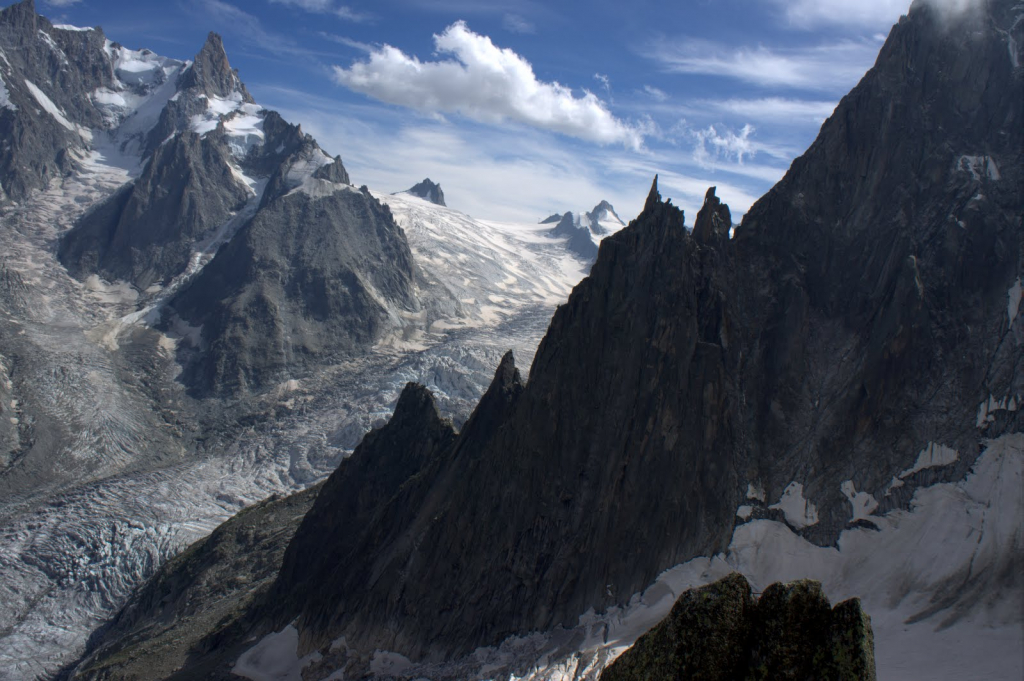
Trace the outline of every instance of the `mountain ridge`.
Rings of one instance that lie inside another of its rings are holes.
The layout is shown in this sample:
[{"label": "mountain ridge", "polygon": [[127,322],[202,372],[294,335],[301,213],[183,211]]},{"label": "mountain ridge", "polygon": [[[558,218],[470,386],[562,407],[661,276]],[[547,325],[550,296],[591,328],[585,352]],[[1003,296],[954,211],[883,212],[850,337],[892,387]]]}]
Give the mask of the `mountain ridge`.
[{"label": "mountain ridge", "polygon": [[[915,492],[931,484],[963,479],[982,452],[979,431],[992,443],[1021,430],[1021,412],[1003,408],[992,421],[978,419],[979,403],[1022,392],[1020,321],[1008,316],[1006,298],[1021,268],[1021,143],[1000,148],[992,140],[1021,139],[1024,98],[985,93],[1022,91],[1022,77],[1006,59],[1005,3],[994,3],[979,37],[968,27],[946,31],[931,7],[920,3],[892,30],[875,66],[840,104],[806,154],[796,160],[784,179],[750,210],[731,240],[729,211],[710,190],[690,234],[679,209],[661,200],[656,181],[639,218],[602,242],[595,266],[554,316],[523,387],[512,387],[504,403],[485,397],[474,414],[499,414],[488,434],[460,433],[455,444],[378,509],[376,520],[357,531],[373,539],[341,561],[334,579],[313,579],[316,589],[289,602],[292,573],[284,569],[275,588],[275,615],[246,631],[265,632],[296,623],[299,655],[320,650],[344,635],[350,661],[372,650],[390,650],[420,664],[459,658],[511,636],[572,626],[585,611],[622,607],[667,568],[724,551],[739,527],[772,522],[812,545],[834,546],[845,531],[882,521],[879,514],[909,508]],[[324,542],[344,541],[348,527],[305,534],[300,528],[284,559],[289,566]],[[999,173],[966,173],[958,158],[986,150]],[[953,133],[945,122],[995,111],[1005,127],[970,122]],[[969,596],[938,583],[933,597],[951,604]],[[926,110],[916,107],[938,80],[946,96]],[[504,361],[488,394],[500,385],[518,386]],[[1013,557],[990,556],[995,573],[1008,575]],[[1011,579],[987,583],[995,591],[1016,589]],[[602,548],[632,546],[628,554]],[[923,175],[911,170],[923,158]]]}]

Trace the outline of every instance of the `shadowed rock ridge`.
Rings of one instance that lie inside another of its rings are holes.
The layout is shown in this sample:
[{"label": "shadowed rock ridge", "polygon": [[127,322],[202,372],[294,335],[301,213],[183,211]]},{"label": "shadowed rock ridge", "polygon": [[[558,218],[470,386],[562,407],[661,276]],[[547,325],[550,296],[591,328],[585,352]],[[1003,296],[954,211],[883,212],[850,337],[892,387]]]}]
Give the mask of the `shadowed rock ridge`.
[{"label": "shadowed rock ridge", "polygon": [[772,584],[754,601],[748,581],[737,572],[712,584],[689,590],[680,597],[667,617],[642,637],[601,674],[600,681],[669,681],[680,678],[695,681],[750,681],[824,679],[832,681],[875,681],[873,638],[869,617],[861,609],[859,599],[850,599],[832,608],[817,582],[809,580]]},{"label": "shadowed rock ridge", "polygon": [[[652,189],[643,212],[629,227],[603,241],[593,270],[555,314],[523,388],[483,443],[463,433],[435,472],[410,482],[424,496],[419,512],[402,507],[403,525],[386,505],[381,511],[399,531],[395,539],[360,557],[379,577],[356,585],[345,580],[294,607],[306,652],[342,634],[355,648],[396,650],[415,660],[448,658],[515,633],[573,624],[581,612],[623,603],[672,565],[725,548],[748,484],[763,485],[768,503],[754,503],[754,516],[782,519],[811,541],[830,544],[853,519],[841,484],[848,480],[890,506],[906,503],[917,481],[961,477],[979,453],[976,409],[991,394],[1023,393],[1019,331],[1009,329],[1005,299],[1021,264],[1022,79],[1007,56],[1008,2],[993,2],[979,26],[945,27],[930,6],[919,3],[893,30],[875,65],[826,122],[818,139],[774,190],[756,204],[730,241],[727,209],[709,192],[692,238],[683,227],[683,214]],[[887,496],[889,481],[909,468],[930,440],[959,450],[958,463],[907,478],[905,487]],[[818,516],[797,518],[771,508],[793,480],[801,483]],[[964,172],[960,157],[985,152],[999,168],[999,178]],[[1020,427],[1020,412],[1005,412],[984,427],[989,437]],[[301,550],[298,535],[288,555]]]}]

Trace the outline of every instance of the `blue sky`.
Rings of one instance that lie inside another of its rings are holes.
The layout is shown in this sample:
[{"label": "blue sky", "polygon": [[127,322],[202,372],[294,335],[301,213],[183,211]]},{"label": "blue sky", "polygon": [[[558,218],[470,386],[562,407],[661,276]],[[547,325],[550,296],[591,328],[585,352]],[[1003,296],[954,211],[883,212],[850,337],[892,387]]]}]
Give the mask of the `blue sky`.
[{"label": "blue sky", "polygon": [[776,181],[814,138],[825,117],[871,65],[892,24],[907,10],[910,0],[705,0],[668,2],[591,0],[544,3],[527,0],[244,0],[37,0],[37,10],[58,22],[101,27],[112,41],[182,59],[192,58],[211,29],[222,35],[231,61],[258,102],[310,131],[328,152],[341,155],[354,183],[385,191],[403,190],[427,176],[443,185],[448,205],[484,219],[536,221],[553,212],[587,209],[607,198],[627,222],[639,212],[654,174],[659,172],[662,194],[685,208],[690,225],[707,187],[714,184],[737,217]]}]

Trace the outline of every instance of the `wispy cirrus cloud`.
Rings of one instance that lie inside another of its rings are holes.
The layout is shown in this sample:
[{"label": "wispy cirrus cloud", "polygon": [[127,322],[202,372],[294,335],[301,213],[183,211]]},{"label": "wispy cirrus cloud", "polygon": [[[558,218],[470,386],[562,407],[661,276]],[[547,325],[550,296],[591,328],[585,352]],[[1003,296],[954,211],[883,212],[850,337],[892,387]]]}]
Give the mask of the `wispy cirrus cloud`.
[{"label": "wispy cirrus cloud", "polygon": [[347,5],[341,4],[333,0],[270,0],[271,3],[291,6],[308,12],[333,15],[345,20],[356,22],[363,22],[372,19],[373,15],[355,10]]},{"label": "wispy cirrus cloud", "polygon": [[230,3],[219,0],[188,0],[184,5],[195,14],[194,20],[221,32],[241,42],[242,46],[241,52],[260,58],[269,58],[267,54],[299,58],[293,62],[302,68],[319,72],[327,68],[319,61],[323,58],[338,59],[338,53],[320,51],[299,43],[287,35],[266,29],[258,17]]},{"label": "wispy cirrus cloud", "polygon": [[451,59],[424,62],[389,45],[373,49],[367,61],[357,61],[347,68],[334,66],[334,78],[337,83],[378,100],[428,113],[456,113],[484,123],[499,124],[510,121],[602,144],[620,143],[635,149],[643,147],[644,126],[623,121],[612,114],[604,102],[587,90],[577,97],[571,89],[558,83],[538,81],[530,63],[511,49],[497,47],[488,36],[476,34],[461,20],[433,38],[438,55],[452,55]]},{"label": "wispy cirrus cloud", "polygon": [[846,40],[814,46],[793,48],[735,47],[701,39],[683,39],[657,40],[646,56],[660,63],[665,71],[678,73],[711,75],[730,78],[761,86],[837,92],[850,89],[873,63],[879,48],[876,42]]},{"label": "wispy cirrus cloud", "polygon": [[650,97],[659,102],[665,102],[668,98],[668,94],[659,88],[649,85],[644,85],[643,92]]},{"label": "wispy cirrus cloud", "polygon": [[707,110],[733,114],[749,120],[772,122],[774,124],[804,124],[810,122],[821,123],[832,114],[836,106],[836,101],[794,99],[779,97],[766,97],[749,99],[699,100],[693,105]]},{"label": "wispy cirrus cloud", "polygon": [[520,15],[512,13],[507,13],[503,15],[502,22],[504,28],[511,32],[521,34],[533,34],[537,31],[533,23],[529,21]]}]

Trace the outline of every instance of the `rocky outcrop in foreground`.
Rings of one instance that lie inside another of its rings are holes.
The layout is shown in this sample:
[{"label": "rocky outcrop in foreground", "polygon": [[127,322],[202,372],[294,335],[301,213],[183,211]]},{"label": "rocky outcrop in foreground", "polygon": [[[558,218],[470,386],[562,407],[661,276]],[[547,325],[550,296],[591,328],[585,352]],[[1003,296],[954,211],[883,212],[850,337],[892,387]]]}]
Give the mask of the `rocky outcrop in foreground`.
[{"label": "rocky outcrop in foreground", "polygon": [[832,608],[818,582],[809,580],[771,584],[756,601],[747,580],[737,572],[712,584],[689,590],[680,597],[667,617],[641,638],[601,674],[601,681],[670,681],[676,679],[707,681],[747,681],[828,679],[832,681],[875,681],[873,638],[870,618],[861,608],[859,599],[849,599]]}]

